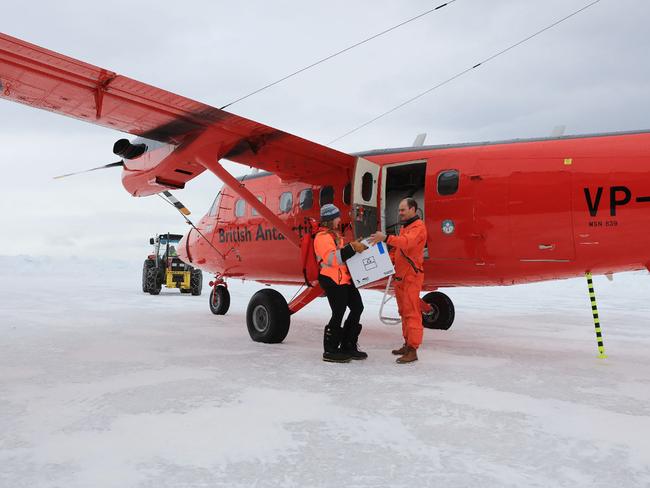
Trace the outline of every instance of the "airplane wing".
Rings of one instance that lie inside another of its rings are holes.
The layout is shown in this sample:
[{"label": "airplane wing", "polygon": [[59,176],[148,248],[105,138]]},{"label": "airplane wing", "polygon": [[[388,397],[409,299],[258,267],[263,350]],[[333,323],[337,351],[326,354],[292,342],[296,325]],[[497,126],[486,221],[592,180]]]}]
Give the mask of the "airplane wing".
[{"label": "airplane wing", "polygon": [[[319,184],[345,179],[349,182],[356,158],[352,156],[265,125],[172,93],[0,33],[0,97],[170,145],[181,148],[205,133],[216,142],[224,141],[224,148],[219,157],[275,173],[285,180]],[[176,168],[175,176],[181,179],[181,184],[202,172]],[[133,163],[127,170],[144,170],[155,175],[156,168],[139,168]]]}]

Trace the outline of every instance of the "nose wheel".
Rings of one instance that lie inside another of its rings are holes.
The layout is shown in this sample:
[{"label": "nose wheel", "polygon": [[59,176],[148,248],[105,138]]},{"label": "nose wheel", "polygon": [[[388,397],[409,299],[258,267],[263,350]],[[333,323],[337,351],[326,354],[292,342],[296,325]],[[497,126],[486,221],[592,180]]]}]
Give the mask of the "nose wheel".
[{"label": "nose wheel", "polygon": [[209,304],[211,312],[216,315],[225,315],[229,309],[230,303],[230,294],[228,290],[225,286],[221,285],[217,285],[212,288],[209,299]]},{"label": "nose wheel", "polygon": [[431,310],[427,312],[422,312],[423,327],[431,329],[448,330],[454,322],[455,314],[455,308],[450,298],[442,292],[429,292],[421,299],[430,306]]}]

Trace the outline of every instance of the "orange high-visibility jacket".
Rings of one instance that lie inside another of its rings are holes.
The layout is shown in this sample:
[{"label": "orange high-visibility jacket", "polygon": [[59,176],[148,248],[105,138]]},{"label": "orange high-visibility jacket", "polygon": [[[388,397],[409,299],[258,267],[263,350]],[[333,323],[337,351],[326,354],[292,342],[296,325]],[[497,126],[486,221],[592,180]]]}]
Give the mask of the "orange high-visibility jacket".
[{"label": "orange high-visibility jacket", "polygon": [[336,283],[340,285],[351,283],[351,277],[348,269],[341,254],[341,249],[345,247],[342,236],[337,233],[337,239],[335,241],[332,231],[326,228],[319,228],[314,240],[314,248],[316,256],[321,266],[320,273],[321,274],[330,278]]},{"label": "orange high-visibility jacket", "polygon": [[417,219],[408,225],[401,228],[398,236],[389,236],[386,241],[388,245],[396,248],[394,254],[395,276],[402,279],[407,276],[418,276],[423,277],[424,270],[423,266],[424,256],[424,248],[426,244],[427,236],[426,226],[421,219]]}]

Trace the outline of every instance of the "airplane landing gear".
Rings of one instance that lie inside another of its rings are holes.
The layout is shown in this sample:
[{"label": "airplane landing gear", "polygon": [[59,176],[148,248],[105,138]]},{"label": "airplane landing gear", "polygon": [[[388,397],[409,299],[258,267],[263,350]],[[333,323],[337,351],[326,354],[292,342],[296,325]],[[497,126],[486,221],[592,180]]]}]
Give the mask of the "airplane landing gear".
[{"label": "airplane landing gear", "polygon": [[223,286],[214,286],[210,294],[209,303],[210,309],[213,314],[220,315],[225,315],[229,309],[230,303],[230,296],[229,292],[227,288]]},{"label": "airplane landing gear", "polygon": [[449,297],[443,293],[439,292],[429,292],[421,299],[431,306],[431,311],[422,314],[423,320],[423,327],[431,329],[448,330],[453,323],[455,316],[455,309],[453,303]]},{"label": "airplane landing gear", "polygon": [[253,341],[267,343],[280,343],[285,339],[288,333],[290,324],[290,312],[286,301],[280,293],[270,288],[266,288],[255,293],[250,300],[247,310],[246,317],[249,334]]},{"label": "airplane landing gear", "polygon": [[209,299],[209,305],[212,313],[218,315],[225,315],[229,309],[230,303],[230,294],[224,280],[217,277],[210,285],[212,288]]}]

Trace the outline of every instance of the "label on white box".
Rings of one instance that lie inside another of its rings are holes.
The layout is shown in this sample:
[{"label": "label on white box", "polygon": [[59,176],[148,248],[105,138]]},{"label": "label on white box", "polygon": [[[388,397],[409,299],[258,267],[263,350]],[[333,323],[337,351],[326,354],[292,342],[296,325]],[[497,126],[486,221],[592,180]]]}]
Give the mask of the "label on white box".
[{"label": "label on white box", "polygon": [[368,249],[351,257],[346,262],[354,283],[358,287],[362,287],[380,280],[394,274],[394,268],[389,256],[387,248],[385,243],[380,242],[372,247],[367,239],[362,241],[368,248]]}]

